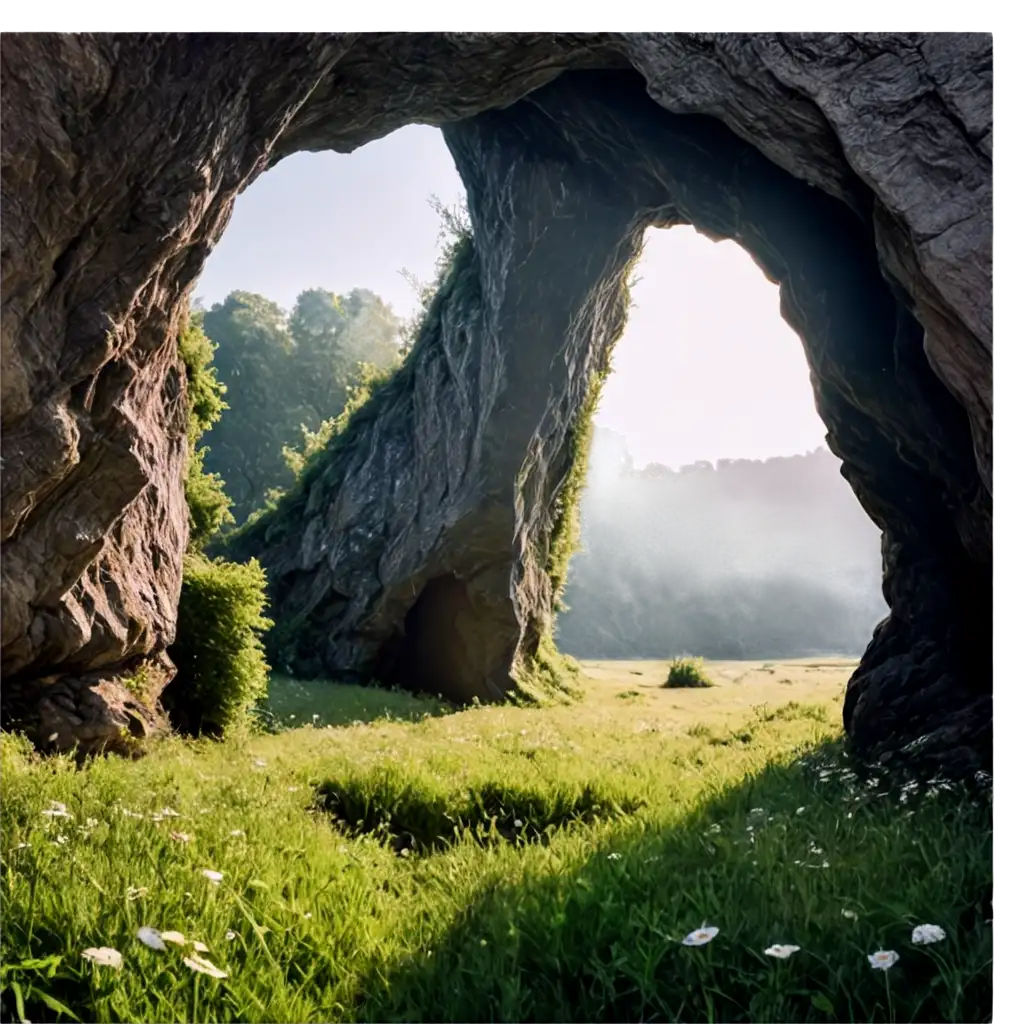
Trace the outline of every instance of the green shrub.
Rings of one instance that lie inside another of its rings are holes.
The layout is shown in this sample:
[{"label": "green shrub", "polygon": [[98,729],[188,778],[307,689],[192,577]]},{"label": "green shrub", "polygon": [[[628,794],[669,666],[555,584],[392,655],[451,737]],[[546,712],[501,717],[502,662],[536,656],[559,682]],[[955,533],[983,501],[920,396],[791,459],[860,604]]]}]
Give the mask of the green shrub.
[{"label": "green shrub", "polygon": [[185,364],[188,411],[187,434],[190,450],[186,468],[185,493],[189,514],[189,550],[200,551],[210,539],[224,527],[235,523],[231,511],[231,498],[226,494],[224,480],[217,474],[206,472],[203,461],[209,449],[197,447],[199,440],[220,418],[227,405],[224,399],[226,388],[217,378],[213,362],[215,346],[202,330],[202,313],[193,313],[186,328],[179,337],[178,350]]},{"label": "green shrub", "polygon": [[162,702],[176,728],[191,735],[207,734],[222,735],[229,727],[242,723],[258,700],[266,695],[268,671],[261,634],[273,624],[263,614],[267,602],[265,574],[257,559],[241,565],[192,553],[185,557],[176,639],[168,651],[179,672],[163,693]]},{"label": "green shrub", "polygon": [[668,676],[664,686],[668,688],[705,688],[715,686],[703,670],[703,658],[676,658],[671,663]]}]

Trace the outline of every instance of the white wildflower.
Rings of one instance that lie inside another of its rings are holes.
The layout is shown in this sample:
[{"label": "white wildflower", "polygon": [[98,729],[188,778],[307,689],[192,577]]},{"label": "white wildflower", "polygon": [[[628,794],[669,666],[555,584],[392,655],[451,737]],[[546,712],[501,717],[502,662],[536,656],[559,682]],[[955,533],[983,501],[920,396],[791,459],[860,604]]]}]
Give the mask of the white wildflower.
[{"label": "white wildflower", "polygon": [[159,931],[152,927],[144,926],[138,929],[136,933],[136,938],[149,948],[160,951],[166,950],[166,946]]},{"label": "white wildflower", "polygon": [[859,916],[857,912],[849,909],[844,908],[841,912],[843,917],[856,921]]},{"label": "white wildflower", "polygon": [[245,834],[244,830],[240,829],[234,829],[229,832],[229,837],[243,837]]},{"label": "white wildflower", "polygon": [[230,929],[228,929],[225,934],[225,938],[229,941],[233,940],[237,937],[237,933]]},{"label": "white wildflower", "polygon": [[621,854],[616,852],[608,854],[607,859],[615,861],[621,859]]},{"label": "white wildflower", "polygon": [[893,950],[885,951],[880,949],[867,957],[872,968],[888,971],[899,959],[899,954]]},{"label": "white wildflower", "polygon": [[716,937],[719,932],[717,927],[704,924],[700,928],[695,930],[690,933],[682,940],[682,944],[688,946],[698,946],[706,944]]},{"label": "white wildflower", "polygon": [[53,818],[58,818],[73,819],[73,815],[68,812],[64,803],[52,801],[50,807],[41,812],[42,816]]},{"label": "white wildflower", "polygon": [[253,768],[262,768],[266,767],[266,761],[262,759],[253,759]]},{"label": "white wildflower", "polygon": [[198,956],[192,957],[185,957],[183,961],[185,965],[195,972],[204,974],[216,978],[227,978],[229,973],[217,967],[209,961],[202,957]]},{"label": "white wildflower", "polygon": [[785,959],[801,949],[796,945],[776,944],[764,949],[766,955],[781,959]]},{"label": "white wildflower", "polygon": [[913,930],[912,935],[912,942],[915,944],[929,944],[944,940],[946,937],[946,933],[940,926],[929,924],[917,925]]},{"label": "white wildflower", "polygon": [[120,952],[110,947],[90,947],[82,952],[82,956],[86,959],[98,965],[113,967],[119,971],[123,963],[123,958]]},{"label": "white wildflower", "polygon": [[141,887],[137,888],[133,886],[129,886],[126,892],[126,898],[130,901],[136,900],[146,895],[149,891],[147,887]]},{"label": "white wildflower", "polygon": [[520,828],[523,826],[523,822],[520,818],[516,818],[513,823],[515,828]]},{"label": "white wildflower", "polygon": [[175,831],[171,831],[169,834],[172,840],[183,843],[188,843],[192,838],[190,834]]},{"label": "white wildflower", "polygon": [[219,884],[223,879],[223,873],[212,869],[203,869],[202,874],[214,884]]}]

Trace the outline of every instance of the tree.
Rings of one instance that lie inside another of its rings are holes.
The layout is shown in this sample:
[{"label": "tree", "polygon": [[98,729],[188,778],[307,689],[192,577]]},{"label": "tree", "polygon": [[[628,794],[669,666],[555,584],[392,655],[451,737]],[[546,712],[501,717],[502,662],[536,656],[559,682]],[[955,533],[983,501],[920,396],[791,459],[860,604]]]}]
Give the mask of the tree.
[{"label": "tree", "polygon": [[301,433],[293,411],[296,403],[291,359],[294,347],[282,308],[262,296],[235,290],[203,316],[203,328],[216,345],[215,364],[227,388],[228,409],[208,434],[208,466],[222,476],[241,520],[261,504],[268,488],[287,485],[289,474],[280,454],[284,445],[298,442]]}]

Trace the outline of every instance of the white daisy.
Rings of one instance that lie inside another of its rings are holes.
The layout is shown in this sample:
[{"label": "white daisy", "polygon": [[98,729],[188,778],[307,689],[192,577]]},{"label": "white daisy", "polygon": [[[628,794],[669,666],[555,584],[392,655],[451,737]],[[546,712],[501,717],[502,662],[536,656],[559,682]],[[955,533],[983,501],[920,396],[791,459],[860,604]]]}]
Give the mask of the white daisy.
[{"label": "white daisy", "polygon": [[136,938],[149,948],[160,951],[166,950],[166,946],[159,931],[152,927],[144,926],[138,929],[136,933]]},{"label": "white daisy", "polygon": [[700,928],[695,930],[690,933],[682,940],[682,944],[688,946],[698,946],[706,944],[716,937],[719,932],[717,927],[704,924]]},{"label": "white daisy", "polygon": [[801,949],[798,945],[774,944],[764,950],[765,954],[776,958],[785,959]]},{"label": "white daisy", "polygon": [[82,952],[82,956],[86,959],[98,965],[109,966],[119,970],[122,966],[123,962],[123,958],[120,952],[110,947],[90,947]]},{"label": "white daisy", "polygon": [[925,924],[914,927],[912,934],[912,942],[915,944],[929,944],[944,940],[946,937],[946,933],[940,926],[929,924]]},{"label": "white daisy", "polygon": [[885,951],[880,949],[867,957],[872,968],[888,971],[899,959],[899,954],[893,950]]},{"label": "white daisy", "polygon": [[229,973],[217,967],[209,961],[199,956],[193,957],[185,957],[183,961],[185,965],[195,972],[204,974],[216,978],[227,978]]}]

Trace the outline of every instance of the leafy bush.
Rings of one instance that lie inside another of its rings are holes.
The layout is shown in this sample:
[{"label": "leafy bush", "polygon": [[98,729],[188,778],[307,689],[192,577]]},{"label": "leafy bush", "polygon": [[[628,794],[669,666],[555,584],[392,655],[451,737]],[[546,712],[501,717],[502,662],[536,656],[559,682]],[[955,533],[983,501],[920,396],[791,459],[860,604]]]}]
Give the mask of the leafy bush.
[{"label": "leafy bush", "polygon": [[177,639],[168,651],[179,672],[161,697],[175,727],[186,733],[222,735],[227,729],[244,721],[255,703],[266,694],[268,674],[261,634],[273,624],[263,614],[266,604],[266,578],[257,559],[242,564],[210,559],[200,554],[186,554],[177,628]]},{"label": "leafy bush", "polygon": [[703,658],[676,658],[671,663],[668,676],[664,686],[668,688],[708,688],[714,685],[703,669]]},{"label": "leafy bush", "polygon": [[218,380],[213,363],[215,346],[202,330],[202,313],[193,313],[188,325],[179,338],[178,350],[185,364],[188,411],[187,434],[190,450],[186,471],[185,494],[189,511],[190,549],[198,552],[223,527],[235,523],[230,510],[232,504],[221,475],[205,472],[204,459],[210,449],[198,447],[198,441],[220,418],[227,405],[223,397],[227,387]]}]

